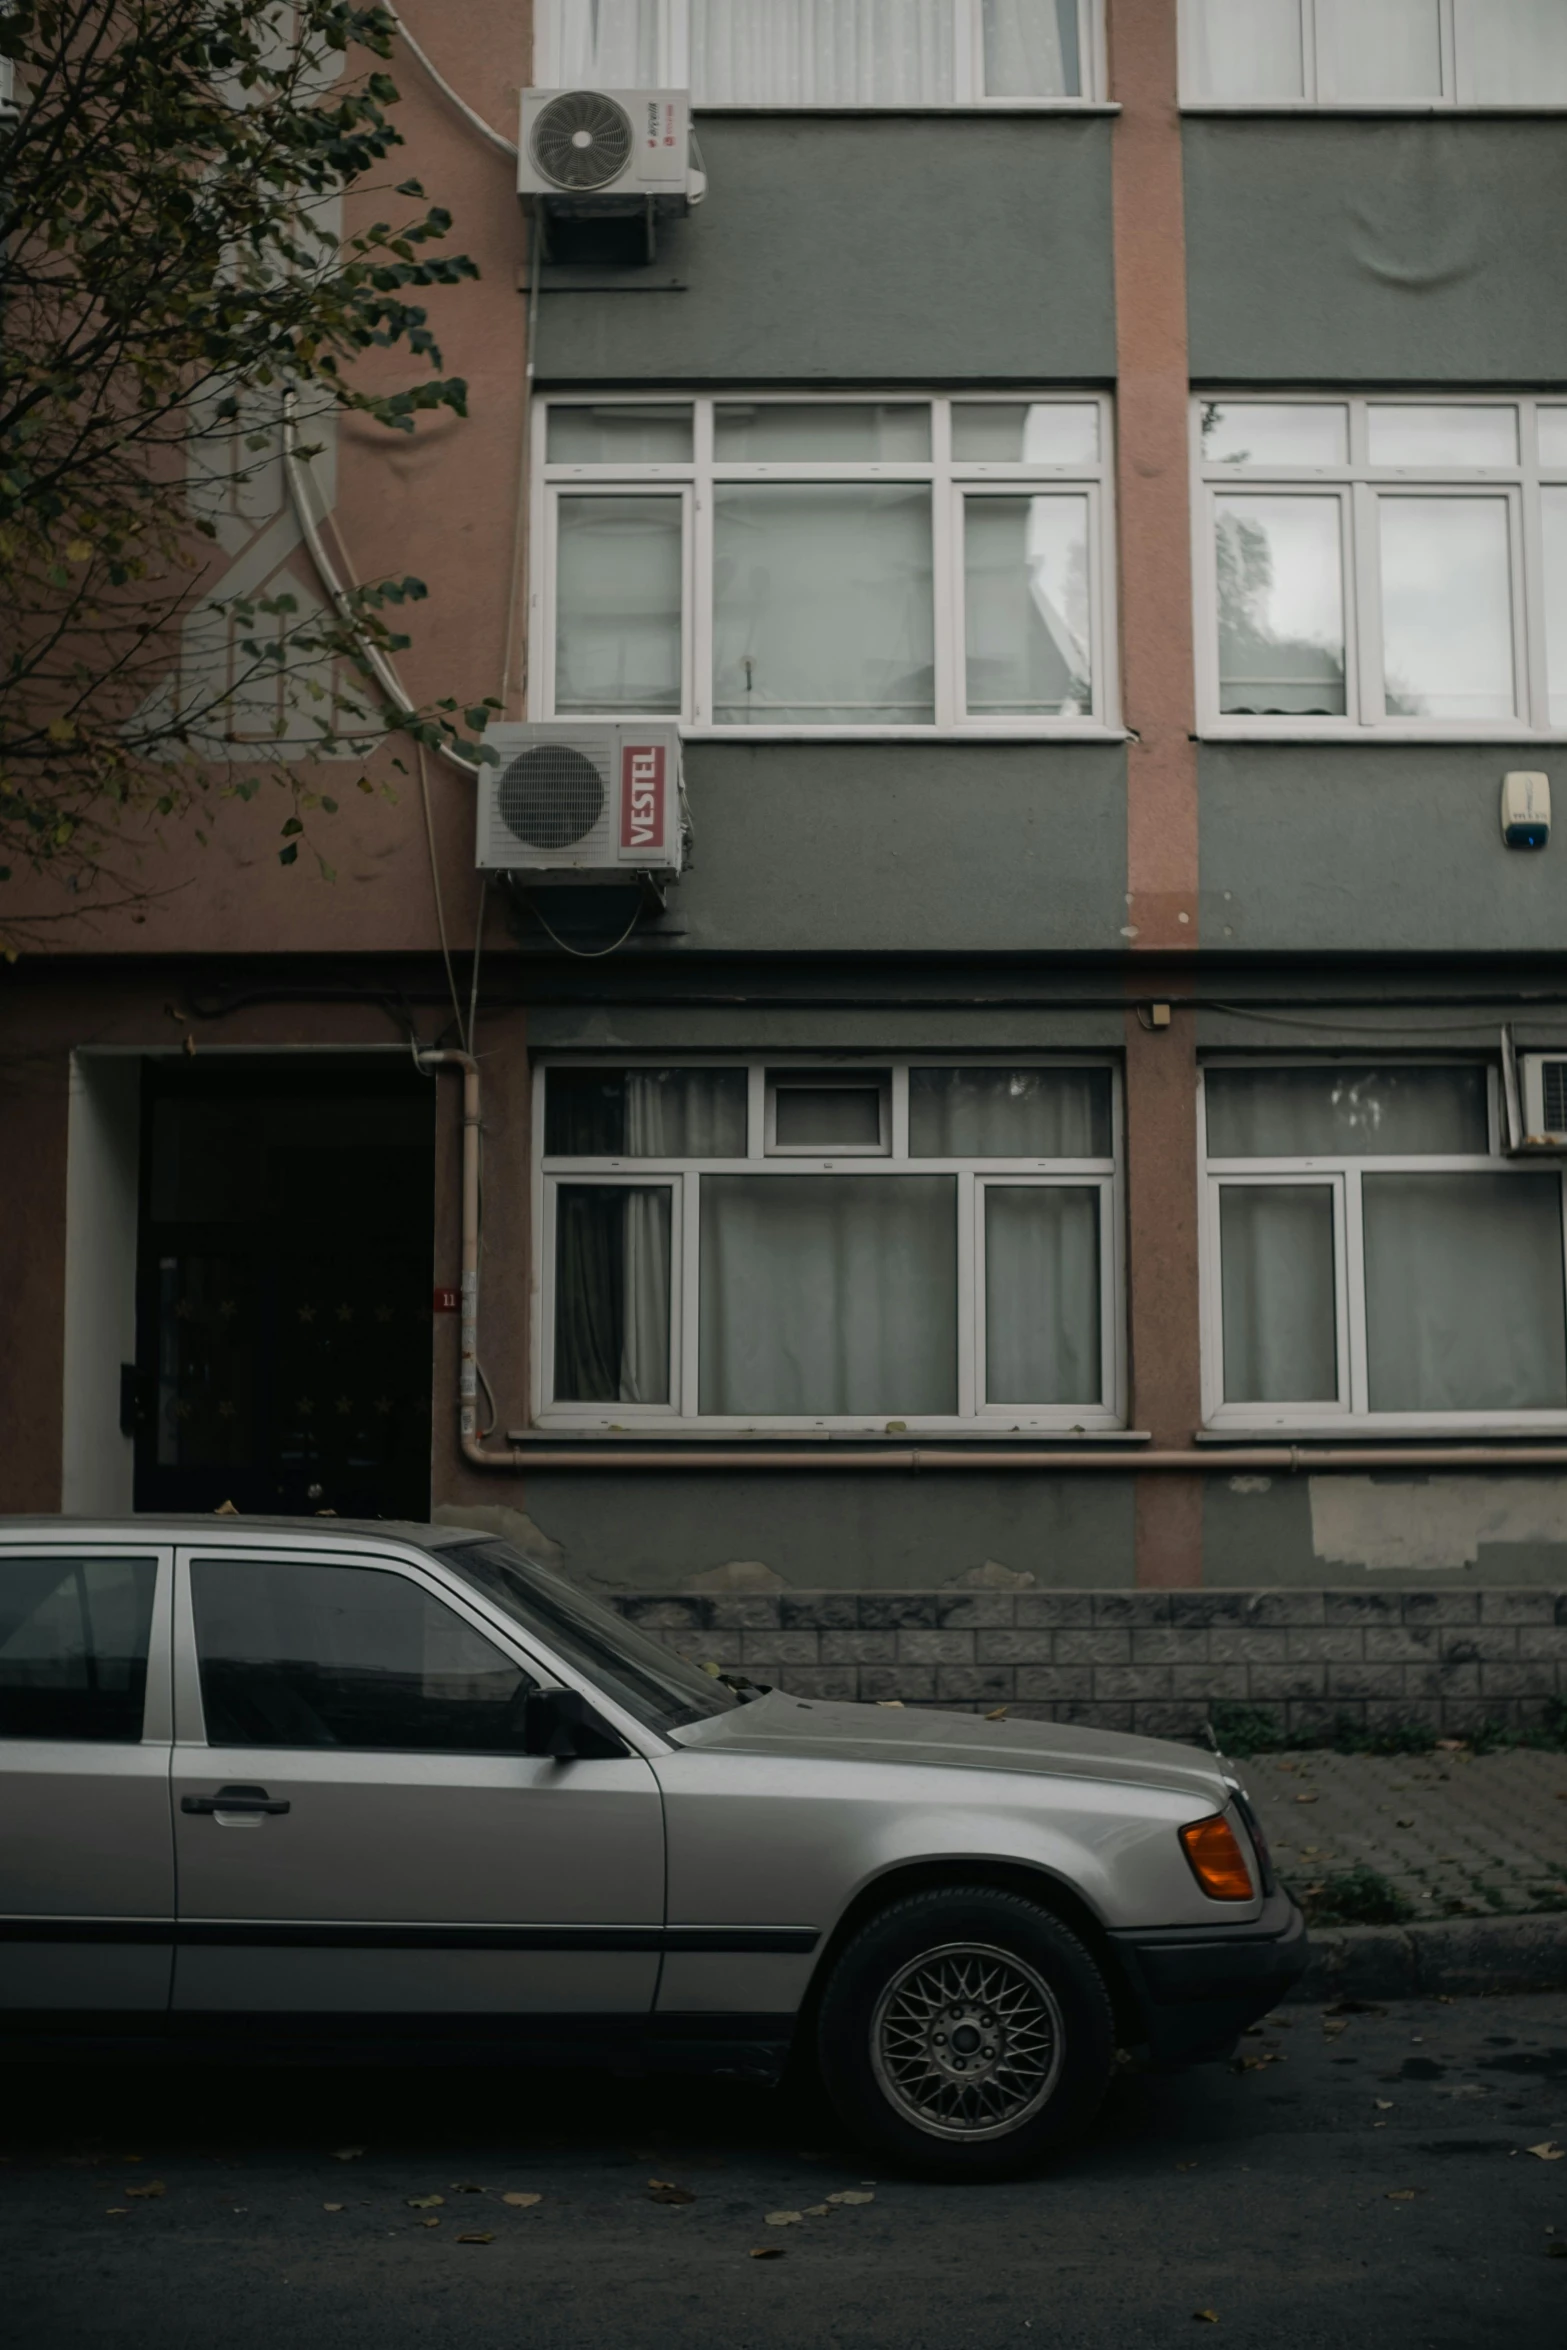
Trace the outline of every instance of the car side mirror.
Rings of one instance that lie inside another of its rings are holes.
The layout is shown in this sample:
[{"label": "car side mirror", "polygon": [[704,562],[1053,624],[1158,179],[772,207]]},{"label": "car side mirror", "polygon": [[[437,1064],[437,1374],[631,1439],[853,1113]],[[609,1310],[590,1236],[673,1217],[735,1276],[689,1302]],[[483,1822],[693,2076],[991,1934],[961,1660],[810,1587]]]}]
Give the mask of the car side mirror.
[{"label": "car side mirror", "polygon": [[529,1691],[522,1706],[522,1749],[526,1754],[559,1760],[624,1758],[629,1751],[624,1741],[580,1692],[558,1687]]}]

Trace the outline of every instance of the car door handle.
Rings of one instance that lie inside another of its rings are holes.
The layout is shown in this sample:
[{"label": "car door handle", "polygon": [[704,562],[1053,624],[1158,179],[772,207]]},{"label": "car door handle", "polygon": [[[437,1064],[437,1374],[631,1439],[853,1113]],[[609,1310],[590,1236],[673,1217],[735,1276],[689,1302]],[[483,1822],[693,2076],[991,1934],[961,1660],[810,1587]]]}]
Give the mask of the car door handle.
[{"label": "car door handle", "polygon": [[181,1811],[187,1814],[210,1815],[217,1812],[274,1816],[286,1814],[291,1808],[288,1800],[270,1798],[264,1788],[246,1785],[222,1788],[214,1795],[186,1795],[181,1798]]}]

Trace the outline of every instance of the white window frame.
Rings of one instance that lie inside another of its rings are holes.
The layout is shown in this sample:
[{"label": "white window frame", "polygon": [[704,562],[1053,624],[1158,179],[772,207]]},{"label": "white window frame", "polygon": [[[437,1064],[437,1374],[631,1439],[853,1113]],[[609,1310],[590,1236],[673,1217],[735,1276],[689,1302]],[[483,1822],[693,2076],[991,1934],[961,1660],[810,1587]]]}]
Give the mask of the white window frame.
[{"label": "white window frame", "polygon": [[[1567,1411],[1373,1412],[1368,1391],[1362,1184],[1366,1175],[1471,1173],[1510,1176],[1540,1173],[1543,1162],[1510,1160],[1502,1152],[1504,1128],[1498,1070],[1487,1068],[1488,1153],[1332,1154],[1291,1157],[1222,1158],[1208,1155],[1205,1068],[1199,1070],[1197,1143],[1200,1195],[1202,1410],[1204,1427],[1219,1431],[1261,1434],[1428,1434],[1532,1432],[1567,1428]],[[1266,1403],[1225,1400],[1220,1200],[1225,1187],[1318,1186],[1334,1190],[1335,1321],[1339,1390],[1337,1399]],[[1224,1073],[1342,1065],[1364,1067],[1368,1055],[1324,1059],[1277,1055],[1214,1062]],[[1406,1053],[1378,1056],[1379,1065],[1476,1067],[1474,1058],[1417,1063]],[[1557,1169],[1562,1191],[1564,1260],[1567,1267],[1567,1183]]]},{"label": "white window frame", "polygon": [[[1538,420],[1540,409],[1567,409],[1567,399],[1498,392],[1353,394],[1312,391],[1254,393],[1244,388],[1194,396],[1191,409],[1194,612],[1198,733],[1218,740],[1567,741],[1567,728],[1552,725],[1546,652],[1542,488],[1567,487],[1567,467],[1539,463]],[[1508,507],[1513,629],[1515,716],[1481,722],[1383,715],[1379,499],[1398,496],[1503,497]],[[1215,503],[1224,492],[1278,496],[1299,493],[1336,496],[1341,504],[1347,714],[1340,716],[1227,714],[1220,710],[1219,637]],[[1372,466],[1369,459],[1370,418],[1374,409],[1411,407],[1504,408],[1517,416],[1519,458],[1514,464],[1480,467]],[[1349,458],[1333,465],[1241,467],[1204,462],[1201,435],[1202,411],[1214,404],[1348,409]]]},{"label": "white window frame", "polygon": [[[983,0],[954,0],[953,98],[948,104],[869,106],[787,104],[777,107],[713,103],[695,93],[694,104],[704,112],[754,113],[776,111],[832,113],[998,111],[1057,112],[1108,111],[1105,102],[1108,80],[1104,0],[1077,0],[1079,53],[1084,87],[1079,96],[990,96],[983,87]],[[688,0],[659,0],[660,86],[688,90],[691,80]],[[559,86],[559,59],[564,55],[563,24],[571,0],[535,0],[533,84],[546,89]]]},{"label": "white window frame", "polygon": [[[848,1174],[878,1179],[937,1174],[955,1179],[957,1220],[957,1414],[908,1417],[896,1425],[912,1434],[994,1436],[1004,1433],[1111,1435],[1126,1428],[1123,1109],[1119,1068],[1104,1056],[1037,1053],[816,1054],[676,1051],[640,1059],[647,1067],[744,1068],[749,1072],[746,1155],[722,1159],[566,1158],[545,1155],[545,1090],[550,1069],[636,1069],[639,1057],[626,1054],[553,1052],[537,1060],[533,1084],[533,1230],[539,1237],[531,1344],[533,1424],[540,1429],[592,1433],[887,1433],[886,1417],[702,1415],[700,1411],[700,1178],[705,1174],[789,1177]],[[670,1404],[648,1405],[554,1401],[556,1196],[561,1183],[675,1188],[672,1215]],[[1101,1395],[1096,1402],[1030,1407],[985,1400],[984,1192],[992,1186],[1093,1189],[1099,1193]],[[908,1152],[909,1071],[916,1067],[1105,1069],[1110,1076],[1112,1156],[1102,1159],[913,1159]],[[771,1147],[768,1072],[797,1068],[815,1073],[831,1065],[834,1074],[890,1073],[891,1149],[883,1152],[778,1153]]]},{"label": "white window frame", "polygon": [[[1464,112],[1511,114],[1567,111],[1567,96],[1556,100],[1480,101],[1475,98],[1475,59],[1484,46],[1486,0],[1438,0],[1443,87],[1440,95],[1368,99],[1344,95],[1335,86],[1332,32],[1334,0],[1300,0],[1303,96],[1220,99],[1203,93],[1198,79],[1199,39],[1196,21],[1200,0],[1180,0],[1180,81],[1182,110],[1215,113],[1339,112],[1373,114]],[[1336,0],[1339,9],[1352,12],[1357,0]]]},{"label": "white window frame", "polygon": [[[530,592],[530,716],[555,719],[558,506],[562,495],[679,492],[686,498],[681,730],[689,738],[747,741],[774,739],[940,739],[953,736],[1017,739],[1122,739],[1116,642],[1113,413],[1109,396],[1088,390],[1028,389],[961,397],[899,387],[869,391],[696,393],[652,387],[637,391],[559,393],[536,400],[533,427],[533,529]],[[714,488],[728,483],[928,483],[932,494],[934,677],[934,720],[917,724],[723,725],[712,723]],[[1055,491],[1087,496],[1090,557],[1089,623],[1093,708],[1073,715],[969,716],[966,706],[964,506],[973,497]],[[929,405],[932,457],[879,463],[729,461],[714,456],[714,407],[731,401],[752,405]],[[566,464],[547,461],[548,416],[555,407],[692,406],[693,461],[679,464]],[[1097,461],[1070,465],[955,460],[951,455],[953,406],[1093,406],[1099,414]],[[672,721],[674,712],[603,712],[605,717]],[[561,717],[589,722],[601,714],[571,711]]]}]

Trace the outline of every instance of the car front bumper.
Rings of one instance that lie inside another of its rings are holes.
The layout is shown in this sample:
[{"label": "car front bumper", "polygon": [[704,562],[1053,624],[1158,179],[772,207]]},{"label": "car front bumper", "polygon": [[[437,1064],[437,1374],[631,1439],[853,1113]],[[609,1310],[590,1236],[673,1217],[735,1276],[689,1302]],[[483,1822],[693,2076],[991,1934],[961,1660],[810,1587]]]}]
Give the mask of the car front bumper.
[{"label": "car front bumper", "polygon": [[1241,1926],[1121,1930],[1110,1937],[1142,2021],[1143,2035],[1157,2063],[1189,2063],[1227,2054],[1240,2032],[1275,2006],[1303,1975],[1310,1955],[1303,1913],[1282,1887],[1266,1898],[1260,1917]]}]

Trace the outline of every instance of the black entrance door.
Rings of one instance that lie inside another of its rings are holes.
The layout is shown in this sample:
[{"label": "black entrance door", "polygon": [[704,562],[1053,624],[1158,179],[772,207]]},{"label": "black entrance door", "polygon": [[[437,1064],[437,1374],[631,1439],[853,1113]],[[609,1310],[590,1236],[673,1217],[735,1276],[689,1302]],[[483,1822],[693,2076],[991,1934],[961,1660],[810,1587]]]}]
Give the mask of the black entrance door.
[{"label": "black entrance door", "polygon": [[214,1510],[227,1501],[241,1511],[427,1518],[429,1505],[434,1086],[411,1069],[334,1056],[314,1062],[150,1065],[143,1109],[143,1171],[138,1273],[135,1500],[139,1511]]}]

